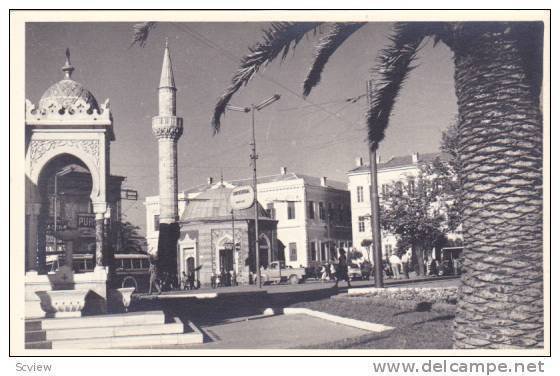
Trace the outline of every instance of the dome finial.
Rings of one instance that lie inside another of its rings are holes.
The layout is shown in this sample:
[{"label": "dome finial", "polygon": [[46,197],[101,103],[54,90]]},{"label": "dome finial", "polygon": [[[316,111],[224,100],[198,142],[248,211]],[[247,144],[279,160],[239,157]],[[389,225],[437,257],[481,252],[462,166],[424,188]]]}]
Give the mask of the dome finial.
[{"label": "dome finial", "polygon": [[66,60],[65,64],[62,68],[63,73],[64,71],[65,77],[66,79],[70,79],[73,71],[74,71],[74,67],[71,65],[70,58],[70,52],[69,48],[66,48],[66,53],[65,51],[66,56]]},{"label": "dome finial", "polygon": [[168,48],[168,37],[166,37],[165,40],[165,48]]}]

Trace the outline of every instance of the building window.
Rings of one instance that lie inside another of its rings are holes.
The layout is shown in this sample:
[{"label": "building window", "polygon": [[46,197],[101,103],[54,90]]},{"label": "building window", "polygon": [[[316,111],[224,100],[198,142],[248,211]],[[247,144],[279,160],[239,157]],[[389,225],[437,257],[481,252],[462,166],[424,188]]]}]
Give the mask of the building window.
[{"label": "building window", "polygon": [[392,245],[390,244],[386,244],[385,247],[385,253],[386,257],[389,257],[392,253]]},{"label": "building window", "polygon": [[308,204],[308,215],[309,219],[313,219],[315,218],[314,203],[313,201],[309,201]]},{"label": "building window", "polygon": [[310,257],[311,261],[317,261],[317,253],[316,244],[313,240],[311,243],[310,241]]},{"label": "building window", "polygon": [[402,195],[403,193],[403,183],[401,181],[397,181],[395,184],[395,188],[398,195]]},{"label": "building window", "polygon": [[344,205],[342,204],[340,204],[339,209],[339,220],[342,224],[343,223],[345,219],[344,215],[345,217],[344,210]]},{"label": "building window", "polygon": [[328,260],[328,253],[327,255],[328,247],[328,242],[322,242],[321,245],[321,260],[324,261]]},{"label": "building window", "polygon": [[272,203],[267,203],[267,208],[266,210],[267,214],[271,219],[275,219],[275,213],[274,204]]},{"label": "building window", "polygon": [[294,241],[294,243],[289,243],[289,259],[292,263],[293,262],[297,261],[297,245]]},{"label": "building window", "polygon": [[358,186],[357,189],[357,202],[362,202],[364,201],[363,192],[363,188],[362,186]]},{"label": "building window", "polygon": [[158,214],[156,215],[154,215],[154,221],[153,223],[154,227],[154,231],[159,231],[160,219],[160,215]]},{"label": "building window", "polygon": [[382,195],[384,198],[388,196],[389,194],[389,185],[387,184],[382,184]]},{"label": "building window", "polygon": [[323,202],[319,202],[319,216],[320,220],[325,220],[325,210]]},{"label": "building window", "polygon": [[415,191],[415,180],[413,179],[409,179],[408,182],[408,191],[409,195],[413,195]]},{"label": "building window", "polygon": [[361,232],[365,232],[365,217],[361,216],[359,217],[358,218],[358,231]]},{"label": "building window", "polygon": [[287,217],[290,221],[290,219],[295,219],[295,202],[292,201],[288,201],[287,204]]}]

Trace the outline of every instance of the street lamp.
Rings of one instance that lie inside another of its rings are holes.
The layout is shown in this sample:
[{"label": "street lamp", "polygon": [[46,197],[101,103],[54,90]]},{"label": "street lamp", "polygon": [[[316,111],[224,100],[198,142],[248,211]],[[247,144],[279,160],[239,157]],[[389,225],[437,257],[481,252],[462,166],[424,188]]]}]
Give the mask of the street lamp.
[{"label": "street lamp", "polygon": [[74,171],[74,167],[68,166],[63,169],[55,173],[54,180],[54,221],[53,234],[55,245],[55,252],[59,251],[58,250],[57,233],[57,207],[58,185],[58,178],[68,174]]},{"label": "street lamp", "polygon": [[252,119],[252,152],[250,156],[253,167],[253,183],[254,197],[253,204],[254,208],[255,234],[255,257],[259,289],[262,287],[260,268],[260,258],[259,237],[258,214],[257,183],[257,162],[258,156],[256,152],[255,125],[255,110],[260,111],[266,107],[280,99],[280,94],[276,94],[256,105],[254,103],[249,107],[242,107],[230,105],[226,105],[226,109],[234,111],[247,113],[251,111]]}]

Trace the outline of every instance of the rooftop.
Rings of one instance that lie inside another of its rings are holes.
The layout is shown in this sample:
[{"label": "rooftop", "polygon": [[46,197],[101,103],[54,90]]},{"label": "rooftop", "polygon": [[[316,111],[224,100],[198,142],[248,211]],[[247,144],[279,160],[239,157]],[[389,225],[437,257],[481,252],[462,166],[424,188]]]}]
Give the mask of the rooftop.
[{"label": "rooftop", "polygon": [[[379,171],[384,170],[412,166],[420,164],[425,164],[433,161],[438,158],[443,161],[447,161],[452,157],[446,153],[415,153],[417,157],[416,163],[414,160],[414,154],[403,156],[392,157],[388,160],[384,162],[378,162],[377,166]],[[369,172],[370,169],[369,164],[361,164],[348,172],[348,173],[365,172]]]},{"label": "rooftop", "polygon": [[[313,176],[290,172],[286,172],[286,173],[267,176],[262,176],[257,178],[257,184],[265,184],[269,183],[290,181],[297,180],[303,180],[304,184],[312,186],[322,186],[322,178]],[[205,191],[216,185],[216,182],[208,182],[208,183],[195,186],[181,192],[186,195]],[[347,184],[343,182],[327,179],[325,187],[329,188],[347,191]],[[224,184],[233,186],[248,185],[252,184],[252,178],[245,179],[240,179],[228,181]]]},{"label": "rooftop", "polygon": [[[189,200],[185,210],[181,218],[181,222],[203,220],[231,220],[231,214],[232,208],[230,202],[230,196],[233,189],[224,185],[220,184],[207,189],[195,198]],[[249,219],[254,219],[254,207],[241,210],[234,210],[234,216],[236,220]],[[270,220],[264,208],[259,203],[259,219],[263,219]]]}]

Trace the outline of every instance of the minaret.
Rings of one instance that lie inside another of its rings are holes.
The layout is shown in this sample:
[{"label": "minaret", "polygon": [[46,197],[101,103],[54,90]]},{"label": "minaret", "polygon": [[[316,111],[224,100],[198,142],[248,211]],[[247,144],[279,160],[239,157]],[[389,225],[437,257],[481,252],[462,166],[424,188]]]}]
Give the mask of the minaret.
[{"label": "minaret", "polygon": [[152,118],[152,129],[154,134],[158,140],[159,154],[159,191],[160,223],[170,224],[178,221],[178,185],[177,162],[177,142],[183,132],[183,119],[176,116],[176,89],[174,81],[173,73],[168,44],[166,39],[160,83],[158,88],[159,106],[159,115]]}]

